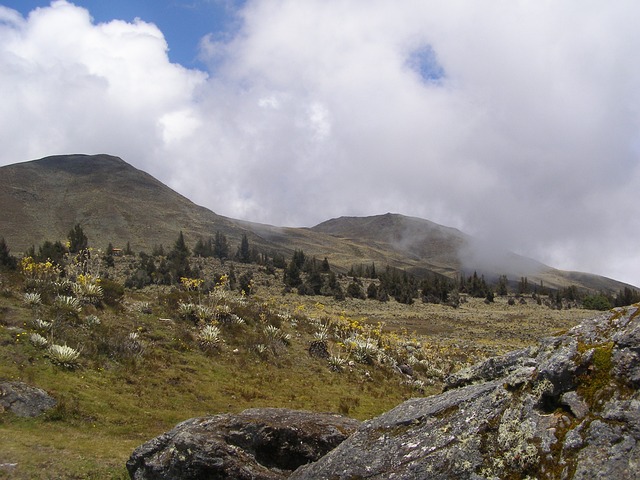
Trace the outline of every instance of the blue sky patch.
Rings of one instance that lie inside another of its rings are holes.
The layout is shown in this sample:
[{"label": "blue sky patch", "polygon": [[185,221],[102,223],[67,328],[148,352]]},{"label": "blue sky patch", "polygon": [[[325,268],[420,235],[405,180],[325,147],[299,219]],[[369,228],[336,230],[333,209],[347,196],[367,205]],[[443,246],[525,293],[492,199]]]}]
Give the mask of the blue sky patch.
[{"label": "blue sky patch", "polygon": [[439,84],[446,76],[443,68],[438,62],[436,53],[430,45],[425,45],[411,52],[407,61],[407,66],[418,74],[425,83],[432,84]]}]

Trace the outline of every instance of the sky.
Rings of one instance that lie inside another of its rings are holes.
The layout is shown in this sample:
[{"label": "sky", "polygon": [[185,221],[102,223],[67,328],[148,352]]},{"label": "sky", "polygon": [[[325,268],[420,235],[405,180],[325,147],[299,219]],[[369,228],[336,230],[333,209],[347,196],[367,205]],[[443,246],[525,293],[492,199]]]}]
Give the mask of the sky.
[{"label": "sky", "polygon": [[640,286],[640,62],[636,61],[640,45],[640,1],[603,2],[592,0],[451,0],[146,0],[74,1],[0,0],[0,166],[63,153],[109,153],[147,172],[196,203],[224,216],[281,226],[311,226],[333,217],[397,213],[424,218],[462,231],[558,268],[596,273]]}]

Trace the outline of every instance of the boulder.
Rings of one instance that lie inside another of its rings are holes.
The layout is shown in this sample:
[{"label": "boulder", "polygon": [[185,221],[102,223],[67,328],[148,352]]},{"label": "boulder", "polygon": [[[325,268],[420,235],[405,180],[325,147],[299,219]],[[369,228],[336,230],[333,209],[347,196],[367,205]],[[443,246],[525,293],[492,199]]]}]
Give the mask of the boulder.
[{"label": "boulder", "polygon": [[126,463],[131,479],[206,479],[273,480],[285,478],[299,466],[317,460],[339,444],[358,428],[361,422],[337,415],[283,409],[264,408],[246,410],[237,415],[225,414],[191,419],[181,423],[171,430],[137,448]]},{"label": "boulder", "polygon": [[317,462],[301,466],[289,478],[293,480],[328,479],[482,479],[515,478],[586,479],[600,478],[637,479],[640,462],[640,406],[638,357],[640,353],[640,310],[637,305],[615,310],[585,322],[562,335],[542,340],[539,345],[485,361],[448,378],[444,393],[432,397],[411,399],[379,417],[366,422],[351,436]]},{"label": "boulder", "polygon": [[35,417],[54,407],[58,402],[42,389],[20,382],[6,381],[0,383],[0,410],[9,411],[17,416],[24,417]]}]

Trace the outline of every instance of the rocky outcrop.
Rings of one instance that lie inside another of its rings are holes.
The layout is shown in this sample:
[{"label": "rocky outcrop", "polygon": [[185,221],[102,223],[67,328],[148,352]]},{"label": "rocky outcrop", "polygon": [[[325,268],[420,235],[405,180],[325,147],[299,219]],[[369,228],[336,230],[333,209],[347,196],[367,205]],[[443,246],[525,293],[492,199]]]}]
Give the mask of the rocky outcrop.
[{"label": "rocky outcrop", "polygon": [[135,450],[127,463],[127,468],[132,479],[206,479],[275,480],[288,477],[292,471],[302,465],[317,460],[334,448],[356,430],[360,422],[342,416],[284,409],[266,409],[249,409],[237,415],[226,414],[188,420],[177,425],[174,429],[142,445]]},{"label": "rocky outcrop", "polygon": [[323,479],[483,479],[508,478],[591,479],[596,478],[637,479],[640,467],[640,312],[637,305],[616,310],[588,321],[562,335],[546,339],[537,346],[488,360],[448,378],[445,392],[433,397],[412,399],[381,416],[365,423],[349,438],[317,462],[300,467],[290,476],[292,480]]},{"label": "rocky outcrop", "polygon": [[54,407],[58,402],[42,389],[32,386],[22,382],[8,382],[0,382],[0,411],[9,411],[17,416],[26,417],[35,417]]}]

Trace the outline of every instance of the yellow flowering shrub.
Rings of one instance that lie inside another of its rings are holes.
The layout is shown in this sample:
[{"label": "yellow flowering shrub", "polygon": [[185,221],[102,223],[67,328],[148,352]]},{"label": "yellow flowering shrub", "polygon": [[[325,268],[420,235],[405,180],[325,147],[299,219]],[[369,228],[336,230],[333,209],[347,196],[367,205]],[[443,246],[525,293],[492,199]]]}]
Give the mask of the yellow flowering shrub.
[{"label": "yellow flowering shrub", "polygon": [[188,291],[193,291],[198,290],[204,281],[205,280],[194,278],[180,277],[180,281],[184,289]]}]

